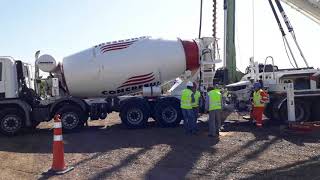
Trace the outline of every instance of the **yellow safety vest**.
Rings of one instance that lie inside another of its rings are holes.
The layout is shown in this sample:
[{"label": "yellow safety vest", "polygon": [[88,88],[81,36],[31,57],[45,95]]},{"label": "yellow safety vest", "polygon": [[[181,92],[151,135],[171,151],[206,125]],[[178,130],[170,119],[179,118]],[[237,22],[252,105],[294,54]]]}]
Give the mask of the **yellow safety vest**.
[{"label": "yellow safety vest", "polygon": [[181,100],[180,107],[183,109],[192,109],[192,91],[189,89],[184,89],[181,94]]},{"label": "yellow safety vest", "polygon": [[209,98],[209,111],[215,110],[219,110],[223,108],[222,107],[221,100],[222,100],[220,90],[218,89],[213,89],[215,90],[211,90],[208,94]]},{"label": "yellow safety vest", "polygon": [[261,92],[264,90],[260,90],[258,91],[254,91],[253,96],[253,101],[254,107],[264,107],[264,103],[261,102],[262,100]]},{"label": "yellow safety vest", "polygon": [[195,101],[196,102],[192,103],[192,107],[194,108],[199,107],[199,100],[201,95],[199,91],[197,91],[194,93],[194,97]]}]

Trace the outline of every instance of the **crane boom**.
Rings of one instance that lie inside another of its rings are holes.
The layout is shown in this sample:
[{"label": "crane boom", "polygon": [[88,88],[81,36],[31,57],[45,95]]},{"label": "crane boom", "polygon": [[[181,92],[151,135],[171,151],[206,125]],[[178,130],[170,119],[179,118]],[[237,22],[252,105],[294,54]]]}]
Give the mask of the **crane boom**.
[{"label": "crane boom", "polygon": [[302,13],[317,23],[320,24],[320,1],[316,0],[281,0],[298,11]]}]

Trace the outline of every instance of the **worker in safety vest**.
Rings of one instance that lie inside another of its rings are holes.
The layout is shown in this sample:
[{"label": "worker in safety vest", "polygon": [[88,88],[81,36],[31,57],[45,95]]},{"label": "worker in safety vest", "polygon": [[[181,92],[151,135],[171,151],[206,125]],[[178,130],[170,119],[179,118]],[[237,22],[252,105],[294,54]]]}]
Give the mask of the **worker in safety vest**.
[{"label": "worker in safety vest", "polygon": [[218,137],[219,135],[219,130],[221,126],[221,116],[222,102],[222,98],[221,94],[220,89],[218,89],[217,85],[213,85],[215,86],[213,87],[208,88],[208,92],[206,100],[206,106],[209,112],[209,117],[208,121],[209,125],[209,132],[208,136],[211,137]]},{"label": "worker in safety vest", "polygon": [[193,87],[193,83],[189,81],[186,85],[188,87],[182,91],[181,96],[181,101],[180,105],[182,112],[184,120],[184,127],[187,134],[191,134],[195,132],[195,129],[192,129],[192,122],[194,118],[193,108],[192,107],[192,103],[194,102]]},{"label": "worker in safety vest", "polygon": [[256,126],[258,127],[262,127],[262,119],[264,111],[265,104],[267,103],[269,98],[267,92],[266,93],[263,89],[262,91],[261,83],[257,82],[255,83],[254,84],[253,101],[253,107],[252,114],[253,118],[256,122]]},{"label": "worker in safety vest", "polygon": [[[193,83],[193,88],[194,98],[194,102],[192,104],[194,115],[194,122],[193,122],[196,126],[197,124],[197,120],[199,116],[199,107],[201,94],[200,91],[197,90],[197,85],[194,81]],[[196,130],[198,130],[197,125],[196,128],[195,126]]]}]

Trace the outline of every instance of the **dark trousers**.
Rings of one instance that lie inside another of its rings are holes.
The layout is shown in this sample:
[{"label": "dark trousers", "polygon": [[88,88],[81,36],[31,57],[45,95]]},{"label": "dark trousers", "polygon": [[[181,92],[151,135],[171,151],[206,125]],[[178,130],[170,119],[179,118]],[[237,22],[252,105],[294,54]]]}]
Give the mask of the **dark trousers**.
[{"label": "dark trousers", "polygon": [[209,118],[208,122],[209,126],[209,135],[214,135],[212,136],[219,135],[219,130],[221,126],[221,110],[212,110],[210,111],[209,112]]},{"label": "dark trousers", "polygon": [[184,127],[186,132],[188,133],[192,133],[193,128],[192,130],[192,128],[194,119],[194,116],[193,109],[182,109],[182,112],[184,120]]}]

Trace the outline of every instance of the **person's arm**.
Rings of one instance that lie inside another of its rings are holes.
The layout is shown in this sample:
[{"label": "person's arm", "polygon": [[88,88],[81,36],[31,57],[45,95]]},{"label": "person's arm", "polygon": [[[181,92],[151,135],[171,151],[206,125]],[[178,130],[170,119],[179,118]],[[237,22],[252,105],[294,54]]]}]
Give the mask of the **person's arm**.
[{"label": "person's arm", "polygon": [[192,93],[191,96],[191,103],[194,103],[195,102],[194,93]]},{"label": "person's arm", "polygon": [[208,111],[209,111],[209,96],[207,94],[205,102],[205,110]]},{"label": "person's arm", "polygon": [[260,96],[261,94],[261,103],[268,103],[269,99],[268,95],[265,91],[261,91]]},{"label": "person's arm", "polygon": [[224,102],[222,97],[222,95],[220,100],[221,102],[221,109],[223,109],[223,102]]}]

